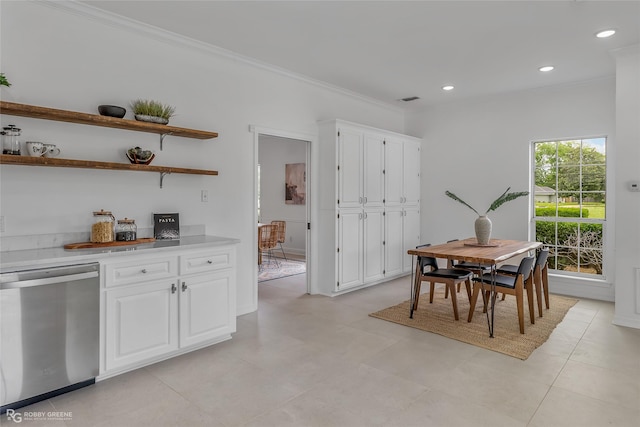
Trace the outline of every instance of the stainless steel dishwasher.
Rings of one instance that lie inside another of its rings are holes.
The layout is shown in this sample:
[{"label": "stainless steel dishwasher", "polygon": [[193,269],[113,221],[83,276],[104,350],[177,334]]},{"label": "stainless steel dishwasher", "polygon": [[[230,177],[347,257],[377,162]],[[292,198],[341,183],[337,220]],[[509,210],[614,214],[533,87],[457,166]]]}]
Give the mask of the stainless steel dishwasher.
[{"label": "stainless steel dishwasher", "polygon": [[99,263],[86,264],[8,272],[0,274],[0,402],[3,413],[9,408],[13,409],[94,383],[99,369]]}]

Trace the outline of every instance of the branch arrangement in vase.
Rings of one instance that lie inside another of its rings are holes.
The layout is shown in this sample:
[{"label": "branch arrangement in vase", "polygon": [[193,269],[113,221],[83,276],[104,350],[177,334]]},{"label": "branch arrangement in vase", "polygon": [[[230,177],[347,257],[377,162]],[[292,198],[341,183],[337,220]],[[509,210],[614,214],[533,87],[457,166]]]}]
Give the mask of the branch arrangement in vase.
[{"label": "branch arrangement in vase", "polygon": [[482,215],[474,208],[455,194],[447,190],[445,194],[452,199],[457,201],[471,209],[479,216],[474,223],[477,242],[481,245],[488,245],[490,239],[492,224],[487,215],[490,211],[494,211],[503,204],[507,202],[529,194],[529,191],[521,192],[509,192],[510,188],[509,186],[502,195],[492,202],[489,208]]},{"label": "branch arrangement in vase", "polygon": [[490,211],[494,211],[503,204],[507,202],[529,194],[529,191],[521,192],[513,192],[509,193],[510,188],[509,186],[502,195],[492,202],[490,206],[485,213],[481,215],[478,211],[463,200],[453,193],[447,190],[445,193],[447,196],[455,200],[468,207],[475,212],[479,216],[486,216]]}]

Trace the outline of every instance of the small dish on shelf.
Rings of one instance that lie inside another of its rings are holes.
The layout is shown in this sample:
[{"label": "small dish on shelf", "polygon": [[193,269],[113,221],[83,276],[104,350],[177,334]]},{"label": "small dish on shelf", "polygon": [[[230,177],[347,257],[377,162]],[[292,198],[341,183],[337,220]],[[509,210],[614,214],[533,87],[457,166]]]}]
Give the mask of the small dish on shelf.
[{"label": "small dish on shelf", "polygon": [[108,105],[99,105],[98,108],[100,115],[119,118],[123,118],[126,113],[126,109],[122,107],[118,106]]},{"label": "small dish on shelf", "polygon": [[142,150],[140,147],[130,148],[130,149],[126,151],[126,155],[129,160],[132,164],[139,164],[146,165],[150,164],[153,159],[154,159],[155,155],[152,151],[148,150]]}]

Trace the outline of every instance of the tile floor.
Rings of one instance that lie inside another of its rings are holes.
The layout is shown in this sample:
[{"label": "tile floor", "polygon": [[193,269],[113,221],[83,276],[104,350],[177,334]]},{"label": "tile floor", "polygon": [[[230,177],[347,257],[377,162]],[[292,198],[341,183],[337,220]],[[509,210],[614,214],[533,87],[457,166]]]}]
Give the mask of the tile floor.
[{"label": "tile floor", "polygon": [[[238,317],[237,331],[232,340],[97,383],[96,385],[27,407],[21,411],[66,411],[72,414],[70,421],[49,421],[45,425],[92,426],[428,426],[636,426],[640,425],[640,330],[611,325],[614,304],[584,299],[574,306],[547,342],[523,361],[436,335],[368,317],[370,313],[408,298],[408,277],[334,298],[304,295],[304,274],[259,285],[259,311]],[[12,425],[3,415],[1,424]]]}]

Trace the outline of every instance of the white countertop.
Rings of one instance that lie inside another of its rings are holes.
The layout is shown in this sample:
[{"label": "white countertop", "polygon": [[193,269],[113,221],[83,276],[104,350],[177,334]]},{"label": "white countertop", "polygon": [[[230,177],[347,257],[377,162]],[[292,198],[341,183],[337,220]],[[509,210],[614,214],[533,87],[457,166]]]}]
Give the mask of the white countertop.
[{"label": "white countertop", "polygon": [[101,249],[78,249],[68,250],[61,247],[0,252],[0,272],[9,272],[26,268],[37,268],[57,265],[80,264],[91,262],[97,262],[106,258],[125,256],[132,253],[141,254],[147,253],[151,254],[180,249],[190,249],[207,248],[232,244],[238,244],[241,240],[227,237],[200,235],[202,236],[190,236],[182,237],[178,240],[159,240],[152,243],[112,247]]}]

